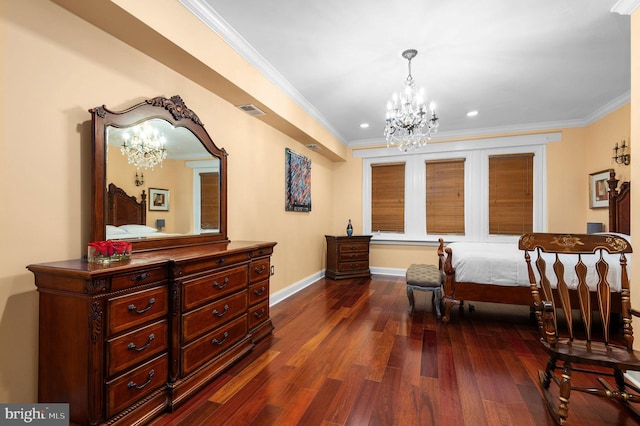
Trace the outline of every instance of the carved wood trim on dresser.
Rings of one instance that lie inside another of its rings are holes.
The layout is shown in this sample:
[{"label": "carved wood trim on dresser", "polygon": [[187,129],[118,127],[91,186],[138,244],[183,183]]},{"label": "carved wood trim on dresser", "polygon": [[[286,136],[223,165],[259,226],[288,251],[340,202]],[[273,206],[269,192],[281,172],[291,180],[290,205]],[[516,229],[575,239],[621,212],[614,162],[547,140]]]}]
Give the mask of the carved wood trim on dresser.
[{"label": "carved wood trim on dresser", "polygon": [[28,269],[34,273],[39,295],[39,349],[38,402],[70,403],[71,423],[83,425],[144,423],[164,411],[176,408],[239,359],[256,348],[257,343],[271,334],[273,327],[269,314],[269,291],[270,259],[276,242],[233,242],[135,253],[128,262],[105,265],[90,264],[81,259],[29,265]]}]

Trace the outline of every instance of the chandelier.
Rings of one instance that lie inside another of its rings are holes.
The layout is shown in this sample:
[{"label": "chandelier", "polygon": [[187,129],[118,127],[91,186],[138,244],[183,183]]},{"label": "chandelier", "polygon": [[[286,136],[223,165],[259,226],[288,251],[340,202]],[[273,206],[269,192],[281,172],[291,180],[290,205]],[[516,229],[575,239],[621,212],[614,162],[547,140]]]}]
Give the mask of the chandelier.
[{"label": "chandelier", "polygon": [[124,141],[121,147],[122,154],[126,156],[129,164],[133,164],[137,168],[149,168],[153,169],[159,163],[162,168],[162,162],[167,156],[165,145],[166,141],[164,136],[155,128],[147,122],[131,127],[131,132],[123,133],[122,137]]},{"label": "chandelier", "polygon": [[429,107],[431,113],[428,113],[426,104],[423,97],[423,89],[416,91],[415,82],[411,74],[411,60],[418,54],[417,50],[411,49],[403,51],[402,55],[408,62],[408,76],[405,82],[405,89],[399,96],[396,92],[387,104],[386,123],[384,133],[387,143],[387,147],[394,145],[404,152],[426,145],[427,141],[431,139],[431,134],[437,132],[439,124],[435,111],[435,107],[432,102]]}]

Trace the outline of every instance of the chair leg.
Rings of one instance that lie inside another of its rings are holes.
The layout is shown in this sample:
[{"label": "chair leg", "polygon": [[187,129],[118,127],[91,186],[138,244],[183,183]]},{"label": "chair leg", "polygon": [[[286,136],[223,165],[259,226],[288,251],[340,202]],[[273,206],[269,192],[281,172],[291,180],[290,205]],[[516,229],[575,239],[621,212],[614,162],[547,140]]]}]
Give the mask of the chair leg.
[{"label": "chair leg", "polygon": [[411,315],[412,315],[414,307],[415,302],[414,301],[413,289],[409,286],[407,286],[407,296],[409,301],[409,305],[408,314]]},{"label": "chair leg", "polygon": [[437,319],[441,319],[441,298],[442,300],[441,292],[440,288],[437,288],[433,289],[433,296],[436,313]]},{"label": "chair leg", "polygon": [[556,367],[556,359],[551,357],[550,357],[548,361],[544,375],[544,377],[541,383],[544,389],[549,389],[550,383]]},{"label": "chair leg", "polygon": [[567,418],[568,414],[568,407],[571,389],[571,373],[572,371],[570,362],[565,362],[563,371],[560,383],[560,393],[559,400],[558,415],[560,419],[561,424],[565,422]]}]

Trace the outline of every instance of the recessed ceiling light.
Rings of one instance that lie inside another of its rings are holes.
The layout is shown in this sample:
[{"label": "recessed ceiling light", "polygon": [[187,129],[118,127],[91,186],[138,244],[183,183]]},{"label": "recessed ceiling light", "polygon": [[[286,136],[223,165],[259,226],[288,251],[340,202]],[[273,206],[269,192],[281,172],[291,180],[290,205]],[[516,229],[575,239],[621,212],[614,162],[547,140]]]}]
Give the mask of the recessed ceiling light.
[{"label": "recessed ceiling light", "polygon": [[369,123],[362,123],[361,122],[360,127],[364,129],[364,128],[368,128],[369,127]]},{"label": "recessed ceiling light", "polygon": [[469,117],[473,117],[478,115],[478,111],[476,110],[472,110],[474,111],[469,111],[466,115]]}]

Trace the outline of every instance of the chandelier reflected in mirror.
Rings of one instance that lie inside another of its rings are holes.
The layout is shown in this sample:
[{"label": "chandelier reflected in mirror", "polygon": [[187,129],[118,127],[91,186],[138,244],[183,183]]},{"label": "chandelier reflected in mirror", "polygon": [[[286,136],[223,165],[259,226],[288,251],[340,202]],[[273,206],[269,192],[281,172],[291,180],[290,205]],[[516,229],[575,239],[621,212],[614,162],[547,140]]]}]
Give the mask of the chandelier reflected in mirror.
[{"label": "chandelier reflected in mirror", "polygon": [[148,168],[152,169],[159,164],[162,166],[162,162],[167,156],[165,144],[166,144],[166,139],[159,131],[147,122],[132,127],[129,132],[122,133],[123,143],[121,147],[122,154],[126,156],[129,164],[133,164],[137,168]]},{"label": "chandelier reflected in mirror", "polygon": [[411,73],[411,60],[418,54],[417,50],[410,49],[404,51],[402,55],[408,62],[408,76],[405,82],[405,88],[400,94],[394,93],[392,99],[387,103],[386,123],[384,133],[387,143],[387,147],[394,146],[405,152],[425,145],[433,133],[437,132],[439,125],[434,103],[430,103],[428,109],[424,97],[424,89],[416,90],[415,83]]}]

